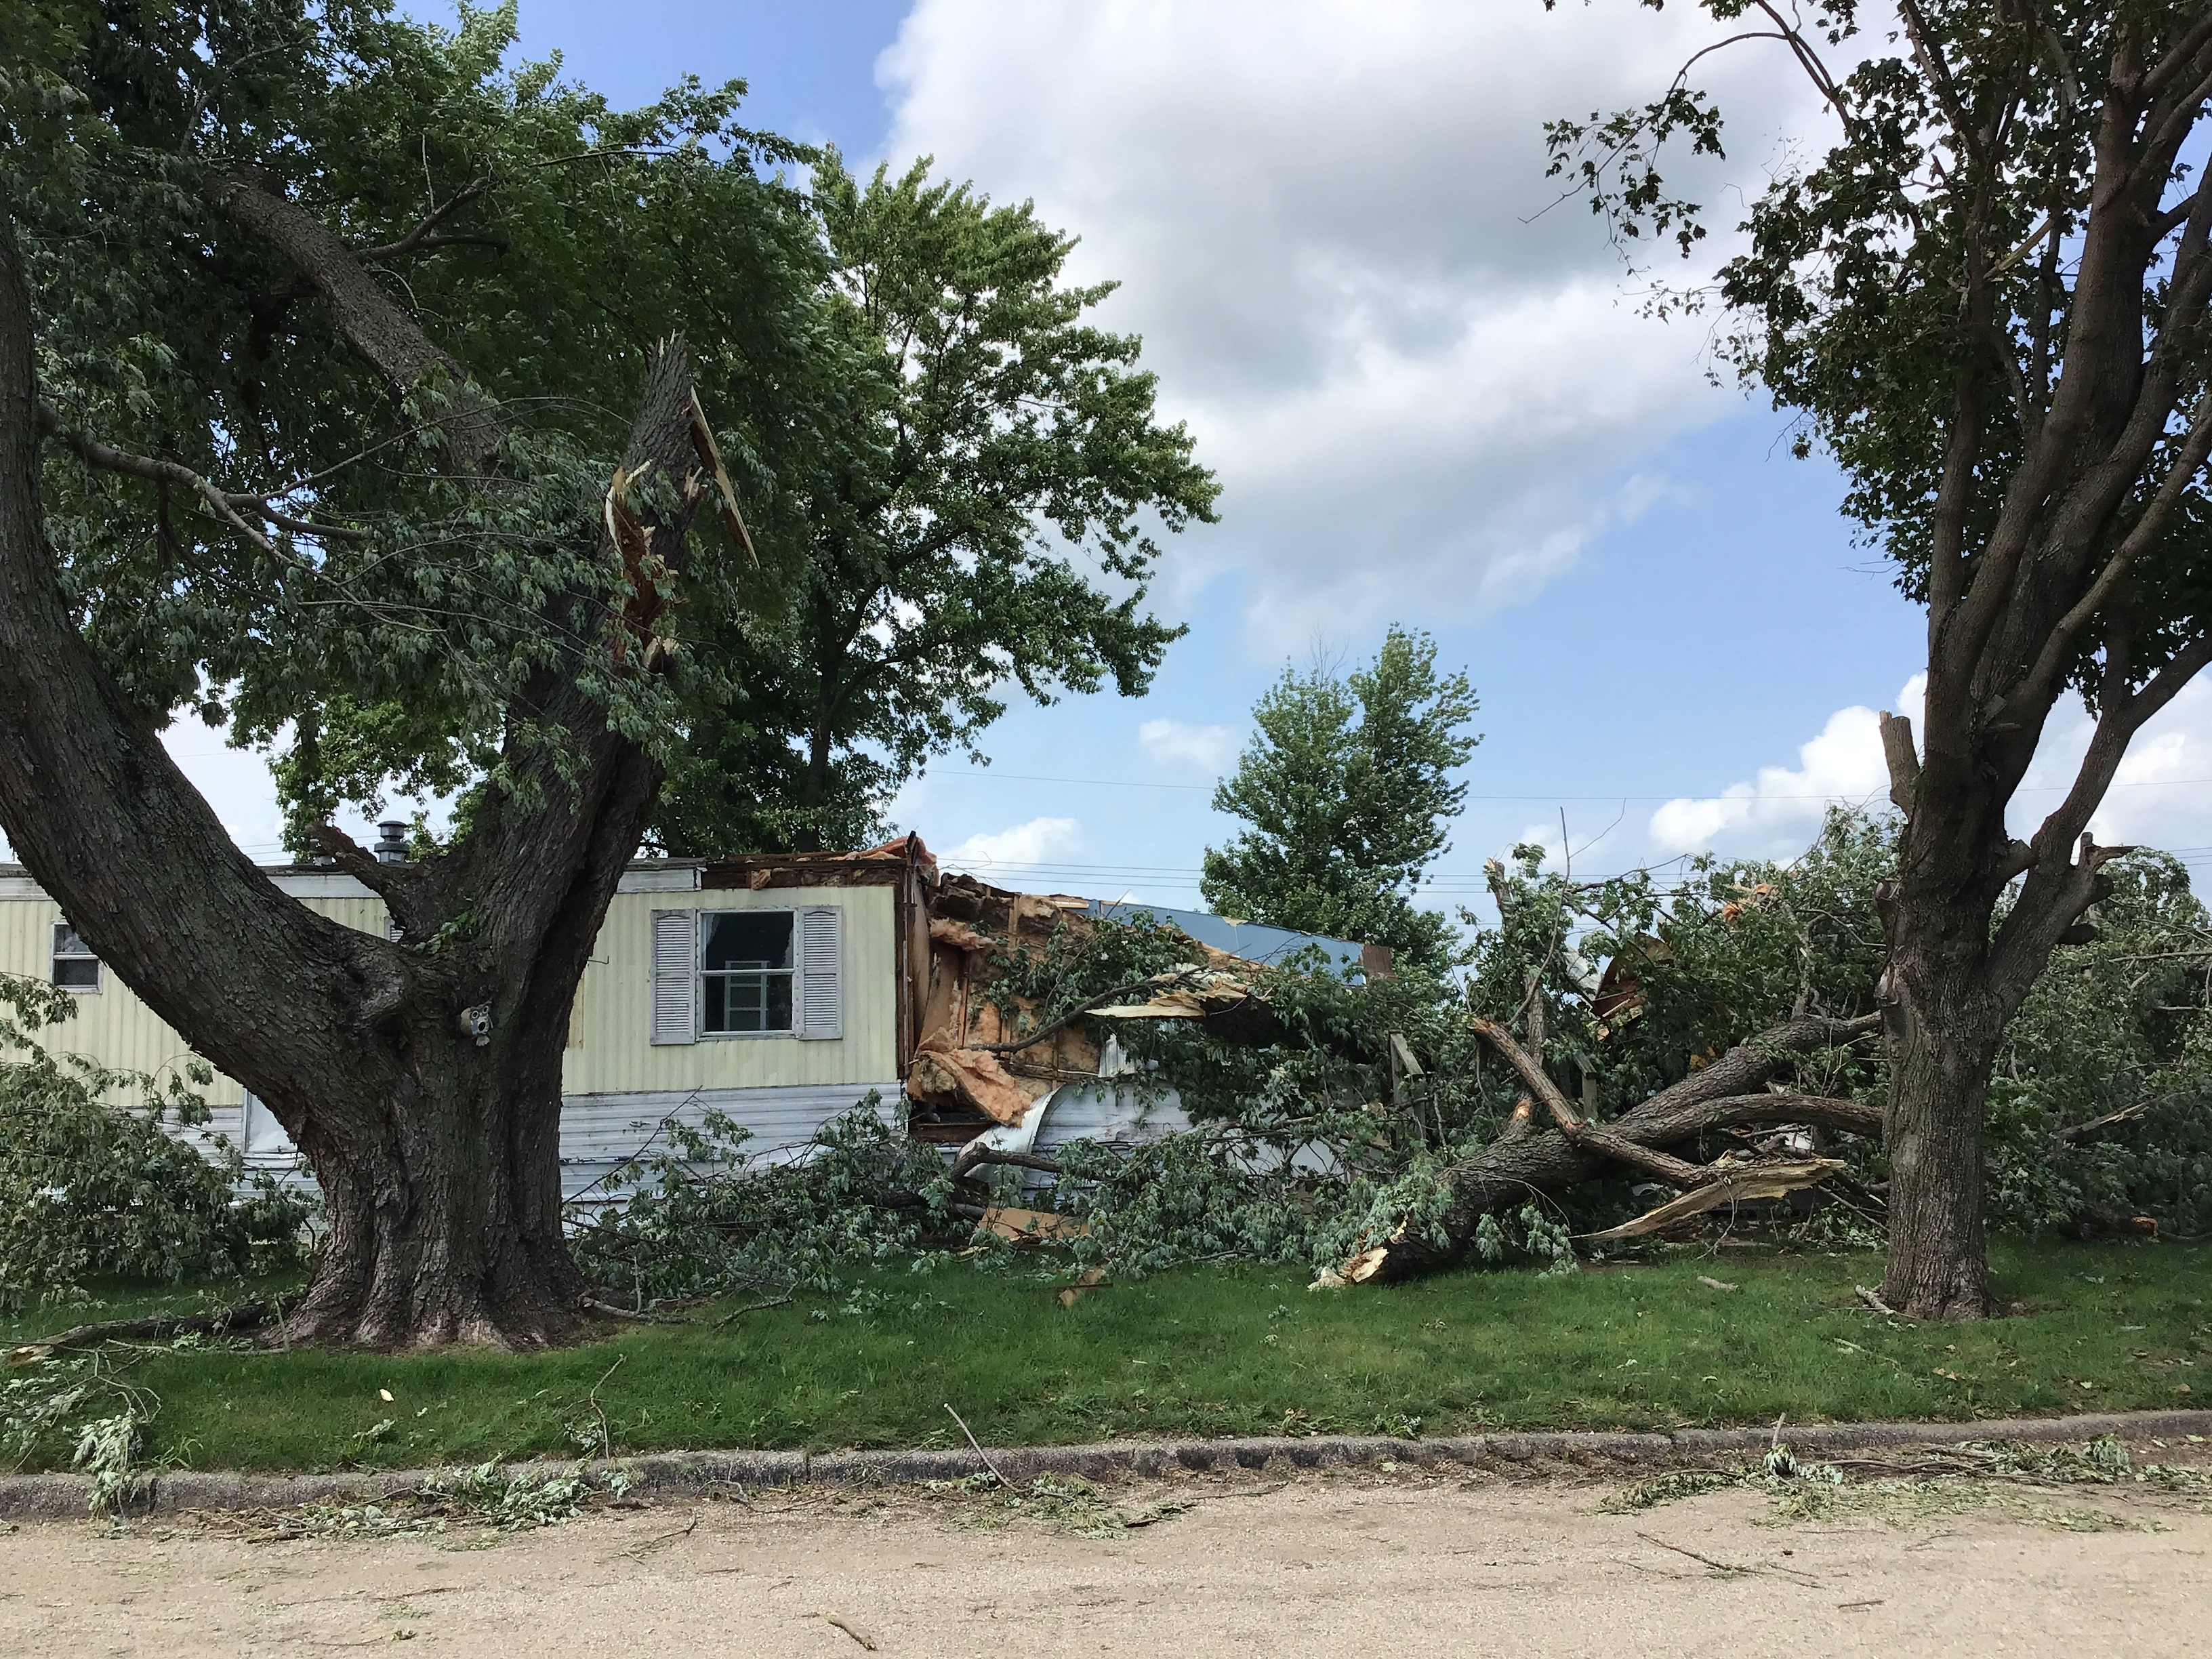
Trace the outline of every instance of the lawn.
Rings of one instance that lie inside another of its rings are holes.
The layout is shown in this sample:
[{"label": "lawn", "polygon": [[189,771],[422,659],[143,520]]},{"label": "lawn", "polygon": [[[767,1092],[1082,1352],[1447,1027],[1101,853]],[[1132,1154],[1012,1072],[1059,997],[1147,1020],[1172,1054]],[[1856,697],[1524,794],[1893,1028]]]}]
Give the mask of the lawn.
[{"label": "lawn", "polygon": [[[1340,1431],[1443,1434],[1504,1426],[1650,1427],[1889,1418],[1945,1419],[2212,1404],[2212,1247],[2199,1243],[2000,1242],[1992,1249],[2000,1297],[2018,1311],[1978,1327],[1916,1326],[1873,1315],[1854,1298],[1853,1285],[1879,1281],[1878,1257],[1657,1246],[1650,1261],[1557,1277],[1468,1270],[1401,1287],[1312,1293],[1293,1269],[1245,1265],[1189,1269],[1105,1287],[1064,1310],[1038,1272],[968,1265],[865,1276],[851,1297],[810,1297],[739,1317],[725,1328],[622,1327],[596,1343],[540,1356],[151,1349],[131,1364],[127,1379],[159,1397],[145,1452],[194,1467],[317,1470],[569,1455],[605,1431],[616,1454],[671,1448],[929,1446],[951,1443],[951,1401],[987,1443],[1073,1443],[1123,1437]],[[21,1342],[75,1322],[52,1314],[0,1326],[7,1342]],[[191,1296],[112,1297],[106,1316],[191,1304]]]}]

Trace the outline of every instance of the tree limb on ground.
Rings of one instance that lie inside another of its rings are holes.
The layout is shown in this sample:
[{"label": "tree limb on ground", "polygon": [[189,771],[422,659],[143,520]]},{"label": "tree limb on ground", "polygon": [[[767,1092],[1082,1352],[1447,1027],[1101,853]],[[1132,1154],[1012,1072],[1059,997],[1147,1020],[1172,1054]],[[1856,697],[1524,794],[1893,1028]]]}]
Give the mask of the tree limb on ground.
[{"label": "tree limb on ground", "polygon": [[1476,1020],[1474,1027],[1508,1062],[1559,1127],[1544,1131],[1518,1116],[1491,1146],[1445,1173],[1450,1194],[1434,1233],[1417,1232],[1409,1222],[1352,1255],[1340,1270],[1349,1283],[1393,1282],[1450,1265],[1467,1254],[1482,1217],[1527,1202],[1531,1195],[1562,1192],[1602,1173],[1608,1162],[1624,1163],[1694,1191],[1759,1169],[1759,1165],[1697,1166],[1667,1152],[1708,1131],[1747,1124],[1808,1124],[1874,1137],[1881,1134],[1882,1111],[1859,1102],[1768,1091],[1803,1055],[1856,1041],[1880,1028],[1879,1014],[1846,1020],[1810,1016],[1788,1019],[1741,1044],[1601,1127],[1586,1123],[1534,1057],[1495,1021]]},{"label": "tree limb on ground", "polygon": [[58,1352],[93,1346],[110,1340],[159,1340],[188,1334],[223,1335],[257,1330],[280,1319],[290,1304],[281,1298],[246,1303],[208,1315],[152,1316],[103,1322],[78,1327],[17,1346],[10,1352],[8,1363],[14,1366],[40,1362]]}]

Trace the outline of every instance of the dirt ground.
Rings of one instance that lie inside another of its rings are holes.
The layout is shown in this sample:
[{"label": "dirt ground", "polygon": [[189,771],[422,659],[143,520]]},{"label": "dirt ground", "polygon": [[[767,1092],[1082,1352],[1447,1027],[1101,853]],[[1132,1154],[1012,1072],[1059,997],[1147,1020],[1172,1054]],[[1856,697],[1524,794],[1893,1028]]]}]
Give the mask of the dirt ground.
[{"label": "dirt ground", "polygon": [[683,1654],[707,1656],[1038,1654],[1548,1655],[1656,1659],[1661,1656],[1954,1655],[2201,1656],[2212,1627],[2212,1512],[2137,1488],[1960,1489],[1847,1516],[1779,1524],[1764,1493],[1721,1491],[1626,1515],[1596,1507],[1626,1476],[1531,1478],[1411,1467],[1287,1474],[1249,1472],[1130,1484],[1068,1501],[893,1489],[649,1504],[518,1534],[464,1529],[429,1536],[270,1539],[265,1522],[29,1524],[0,1534],[0,1655],[198,1659],[420,1644],[410,1652],[495,1659]]}]

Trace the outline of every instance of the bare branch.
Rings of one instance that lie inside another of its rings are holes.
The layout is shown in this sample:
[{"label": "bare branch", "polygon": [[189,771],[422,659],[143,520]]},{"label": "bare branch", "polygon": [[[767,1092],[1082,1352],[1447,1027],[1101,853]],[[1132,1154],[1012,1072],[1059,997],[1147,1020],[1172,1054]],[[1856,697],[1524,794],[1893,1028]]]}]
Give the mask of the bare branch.
[{"label": "bare branch", "polygon": [[2113,599],[2134,563],[2162,530],[2176,503],[2212,453],[2212,393],[2203,397],[2168,473],[2138,520],[2082,597],[2052,628],[2033,669],[2008,700],[2008,710],[2040,707],[2055,691],[2057,679],[2081,629]]},{"label": "bare branch", "polygon": [[270,557],[284,556],[240,514],[251,514],[284,532],[314,538],[365,542],[374,539],[370,532],[355,527],[328,525],[295,517],[272,506],[272,495],[225,491],[181,463],[137,455],[110,447],[68,425],[53,405],[40,398],[35,406],[35,418],[40,429],[59,439],[89,467],[179,487],[199,497],[215,514]]},{"label": "bare branch", "polygon": [[441,205],[436,207],[406,235],[392,244],[354,251],[354,258],[362,261],[389,261],[440,246],[466,243],[497,246],[503,250],[509,245],[501,238],[471,235],[434,236],[436,228],[459,209],[495,188],[504,180],[487,174],[471,182]]}]

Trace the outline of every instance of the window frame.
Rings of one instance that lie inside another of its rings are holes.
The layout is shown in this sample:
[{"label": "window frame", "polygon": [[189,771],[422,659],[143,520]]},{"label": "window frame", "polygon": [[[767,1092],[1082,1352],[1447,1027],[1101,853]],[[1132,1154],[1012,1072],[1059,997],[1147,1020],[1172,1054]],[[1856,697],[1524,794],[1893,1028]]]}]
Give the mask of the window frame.
[{"label": "window frame", "polygon": [[[76,929],[64,919],[53,922],[50,949],[49,984],[72,995],[100,994],[104,990],[104,962],[85,945]],[[93,980],[89,986],[64,984],[58,976],[62,962],[86,962],[93,963]],[[60,949],[64,933],[76,940],[79,947],[76,951],[65,952]]]},{"label": "window frame", "polygon": [[[700,908],[695,911],[696,939],[693,954],[695,1038],[699,1042],[732,1040],[797,1040],[801,1022],[800,919],[797,907],[750,907],[738,908]],[[712,1030],[707,1025],[707,994],[709,979],[728,980],[743,975],[757,975],[763,982],[769,975],[781,975],[790,988],[790,1024],[785,1028],[752,1030]],[[715,918],[729,915],[755,917],[778,915],[789,918],[788,966],[781,969],[708,969],[704,960]]]}]

